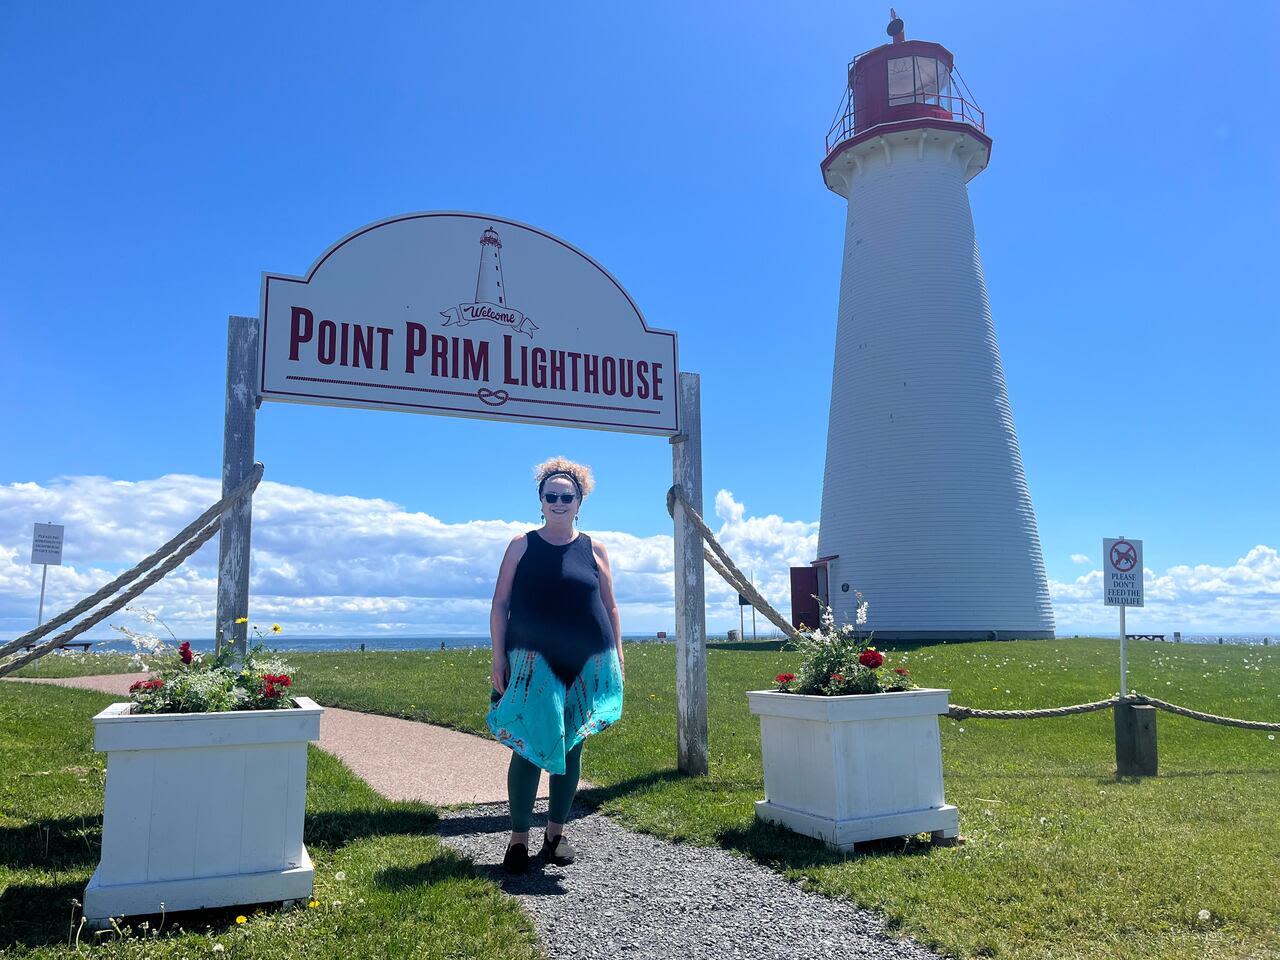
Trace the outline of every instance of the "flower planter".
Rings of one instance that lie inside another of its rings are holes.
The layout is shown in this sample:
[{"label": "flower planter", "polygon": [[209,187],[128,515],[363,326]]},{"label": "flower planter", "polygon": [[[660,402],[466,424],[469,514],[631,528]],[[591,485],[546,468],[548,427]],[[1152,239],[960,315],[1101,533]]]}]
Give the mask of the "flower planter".
[{"label": "flower planter", "polygon": [[756,817],[823,840],[840,849],[851,850],[855,842],[927,832],[937,841],[958,837],[958,808],[944,802],[938,715],[947,713],[949,689],[919,689],[899,692],[841,696],[815,696],[767,691],[748,691],[750,711],[761,717],[761,738],[766,800],[756,802]]},{"label": "flower planter", "polygon": [[94,717],[96,750],[107,754],[101,860],[84,893],[84,916],[99,925],[108,917],[145,914],[181,910],[307,898],[311,895],[314,871],[303,842],[308,741],[319,739],[322,708],[307,697],[296,697],[293,709],[175,714],[130,714],[131,703],[115,703]]}]

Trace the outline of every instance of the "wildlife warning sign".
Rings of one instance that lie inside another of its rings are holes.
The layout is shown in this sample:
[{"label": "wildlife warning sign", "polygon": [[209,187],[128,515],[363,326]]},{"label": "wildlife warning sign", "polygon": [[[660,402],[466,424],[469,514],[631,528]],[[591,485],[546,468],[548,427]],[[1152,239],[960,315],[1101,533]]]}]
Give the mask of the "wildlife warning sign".
[{"label": "wildlife warning sign", "polygon": [[1130,607],[1144,607],[1142,540],[1123,538],[1115,539],[1103,538],[1104,605]]}]

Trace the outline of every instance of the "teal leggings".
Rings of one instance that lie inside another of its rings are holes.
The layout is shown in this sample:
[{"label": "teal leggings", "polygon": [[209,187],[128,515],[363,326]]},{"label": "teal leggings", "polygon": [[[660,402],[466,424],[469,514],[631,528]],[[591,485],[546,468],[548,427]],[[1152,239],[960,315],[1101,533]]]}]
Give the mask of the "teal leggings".
[{"label": "teal leggings", "polygon": [[[508,788],[510,812],[513,832],[525,832],[529,829],[541,771],[539,767],[513,751],[508,772]],[[562,824],[566,822],[579,781],[582,748],[585,739],[565,755],[565,774],[550,776],[548,820]]]}]

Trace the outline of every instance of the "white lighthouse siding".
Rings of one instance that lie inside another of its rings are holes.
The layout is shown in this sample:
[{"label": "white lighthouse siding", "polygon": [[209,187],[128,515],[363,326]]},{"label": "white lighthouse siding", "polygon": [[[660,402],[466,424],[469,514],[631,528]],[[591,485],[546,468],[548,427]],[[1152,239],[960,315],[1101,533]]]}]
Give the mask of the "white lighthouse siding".
[{"label": "white lighthouse siding", "polygon": [[830,599],[838,620],[852,619],[855,589],[869,600],[868,626],[884,639],[919,637],[1052,637],[1054,625],[1037,528],[1012,417],[967,194],[967,154],[952,145],[959,135],[933,129],[906,131],[894,131],[891,157],[880,143],[837,157],[827,180],[847,189],[848,207],[818,551],[820,556],[838,555],[829,568]]}]

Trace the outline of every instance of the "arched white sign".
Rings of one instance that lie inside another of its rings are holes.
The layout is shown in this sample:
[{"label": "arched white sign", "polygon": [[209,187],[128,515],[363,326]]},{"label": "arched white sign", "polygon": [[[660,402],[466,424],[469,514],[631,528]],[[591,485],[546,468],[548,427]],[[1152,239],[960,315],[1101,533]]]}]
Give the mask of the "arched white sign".
[{"label": "arched white sign", "polygon": [[601,265],[566,242],[530,226],[499,217],[470,213],[426,212],[388,218],[355,231],[321,254],[304,278],[264,273],[260,300],[263,322],[259,392],[264,399],[386,409],[668,435],[678,432],[676,333],[650,329],[629,294]]}]

